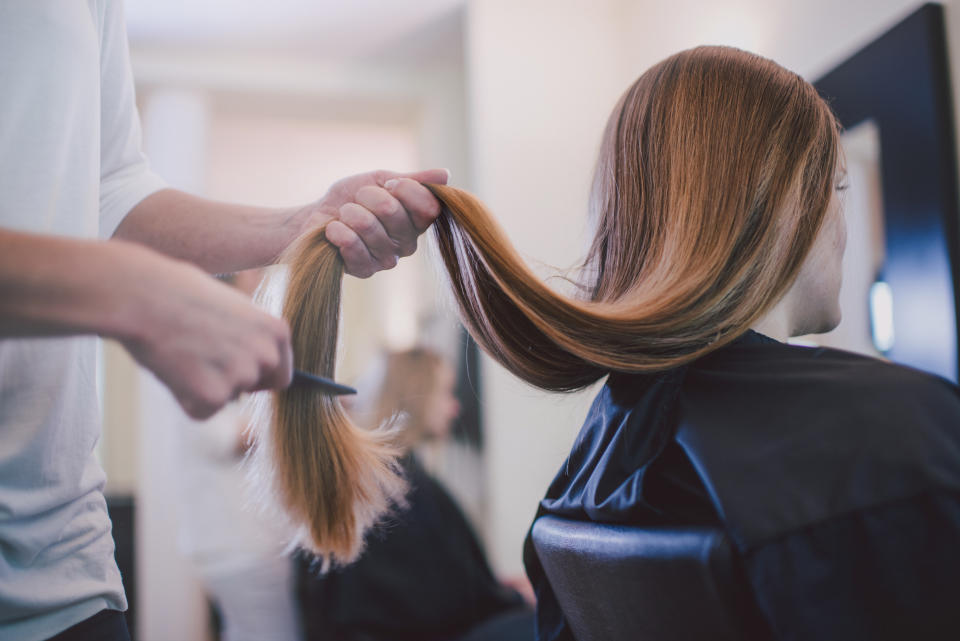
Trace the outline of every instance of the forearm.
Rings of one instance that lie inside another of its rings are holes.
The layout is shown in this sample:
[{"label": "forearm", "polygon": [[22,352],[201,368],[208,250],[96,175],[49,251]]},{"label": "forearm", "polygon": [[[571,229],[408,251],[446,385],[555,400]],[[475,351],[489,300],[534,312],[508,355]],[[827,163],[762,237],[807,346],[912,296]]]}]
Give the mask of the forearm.
[{"label": "forearm", "polygon": [[14,336],[44,336],[78,334],[96,334],[123,339],[132,333],[138,322],[136,318],[138,297],[131,293],[149,286],[148,280],[138,280],[157,262],[172,262],[143,248],[128,243],[81,240],[0,230],[0,338]]},{"label": "forearm", "polygon": [[311,212],[308,207],[296,208],[263,208],[217,202],[170,189],[155,193],[143,200],[126,216],[114,234],[114,238],[140,243],[169,256],[191,262],[211,273],[227,273],[255,267],[275,262],[284,249],[298,236]]}]

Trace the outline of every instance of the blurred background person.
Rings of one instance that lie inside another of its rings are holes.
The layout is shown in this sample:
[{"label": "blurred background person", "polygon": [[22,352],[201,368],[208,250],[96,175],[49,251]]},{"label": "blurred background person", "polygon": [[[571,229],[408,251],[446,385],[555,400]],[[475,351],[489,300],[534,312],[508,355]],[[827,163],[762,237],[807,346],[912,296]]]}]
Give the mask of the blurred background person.
[{"label": "blurred background person", "polygon": [[[219,617],[219,634],[222,641],[299,641],[302,637],[298,610],[294,594],[294,564],[285,549],[289,538],[273,519],[254,504],[248,491],[242,461],[250,443],[242,399],[229,404],[205,422],[197,422],[183,416],[178,432],[181,454],[179,463],[180,517],[179,545],[183,554],[190,559]],[[241,271],[222,278],[250,297],[261,280],[264,269]]]},{"label": "blurred background person", "polygon": [[410,486],[408,506],[398,509],[391,519],[368,535],[366,550],[356,563],[320,576],[309,561],[302,565],[300,588],[306,635],[309,640],[366,641],[430,641],[475,640],[508,641],[533,638],[533,611],[520,593],[496,578],[488,563],[480,541],[453,498],[425,468],[417,454],[418,447],[447,440],[461,407],[454,393],[455,371],[438,353],[422,348],[387,354],[381,385],[368,412],[358,406],[354,413],[361,424],[371,426],[395,420],[406,454],[400,462]]}]

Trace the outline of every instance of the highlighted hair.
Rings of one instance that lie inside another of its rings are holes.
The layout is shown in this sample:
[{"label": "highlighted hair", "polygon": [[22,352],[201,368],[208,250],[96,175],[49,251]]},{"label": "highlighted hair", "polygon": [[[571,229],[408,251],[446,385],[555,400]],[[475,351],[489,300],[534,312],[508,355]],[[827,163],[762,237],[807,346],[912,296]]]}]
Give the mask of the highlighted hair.
[{"label": "highlighted hair", "polygon": [[834,186],[839,144],[838,126],[830,109],[809,83],[769,60],[733,48],[703,47],[678,53],[648,70],[623,95],[608,121],[601,146],[592,195],[592,214],[597,229],[586,262],[588,301],[565,297],[551,290],[528,269],[493,218],[473,196],[449,186],[429,186],[445,208],[433,229],[465,324],[479,345],[509,371],[531,384],[547,390],[568,391],[585,387],[612,371],[657,372],[690,362],[734,340],[777,303],[791,286],[822,225]]},{"label": "highlighted hair", "polygon": [[[559,295],[532,274],[488,211],[471,194],[449,186],[427,185],[443,206],[433,231],[464,323],[481,348],[516,376],[544,390],[567,391],[585,387],[610,372],[655,372],[682,365],[717,349],[743,333],[787,292],[815,240],[830,202],[838,159],[838,128],[831,111],[808,82],[766,59],[732,48],[703,47],[676,54],[645,72],[625,93],[608,121],[599,156],[591,204],[596,231],[587,260],[586,300]],[[337,401],[308,390],[294,388],[274,393],[274,410],[261,447],[275,476],[275,493],[306,534],[303,540],[316,552],[347,562],[360,552],[364,531],[401,496],[403,485],[391,461],[396,451],[387,432],[363,432],[349,422]],[[289,256],[292,270],[284,311],[293,333],[297,367],[332,377],[342,270],[338,254],[319,229],[303,239]]]}]

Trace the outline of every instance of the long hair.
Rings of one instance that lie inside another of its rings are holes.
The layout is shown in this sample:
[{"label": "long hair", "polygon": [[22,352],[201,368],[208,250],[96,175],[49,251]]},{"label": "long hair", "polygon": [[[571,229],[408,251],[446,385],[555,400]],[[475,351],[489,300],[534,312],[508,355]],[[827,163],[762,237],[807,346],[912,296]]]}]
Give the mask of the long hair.
[{"label": "long hair", "polygon": [[[828,106],[809,83],[765,58],[731,48],[703,47],[678,53],[649,69],[623,95],[608,121],[600,151],[591,201],[596,231],[586,262],[588,296],[573,299],[551,290],[529,270],[488,211],[471,194],[449,186],[427,185],[444,206],[433,230],[465,325],[479,345],[510,372],[537,387],[558,392],[583,388],[612,371],[656,372],[682,365],[715,350],[743,333],[784,295],[793,282],[821,227],[831,196],[838,151],[838,126]],[[309,532],[309,547],[345,561],[359,553],[363,531],[397,498],[402,486],[389,460],[395,450],[382,436],[353,428],[335,401],[297,388],[274,393],[274,410],[265,439],[281,500]],[[318,229],[300,242],[292,255],[292,274],[283,315],[291,322],[297,366],[332,376],[341,272],[338,254]]]},{"label": "long hair", "polygon": [[767,59],[729,47],[702,47],[678,53],[648,70],[623,95],[609,119],[601,145],[591,200],[596,231],[586,262],[590,295],[585,301],[561,296],[545,286],[524,264],[490,214],[471,195],[447,186],[430,186],[445,208],[433,229],[465,324],[482,348],[514,374],[537,387],[557,391],[578,390],[612,371],[659,371],[687,363],[737,338],[777,302],[792,284],[822,224],[831,197],[838,156],[838,127],[828,106],[808,82]]}]

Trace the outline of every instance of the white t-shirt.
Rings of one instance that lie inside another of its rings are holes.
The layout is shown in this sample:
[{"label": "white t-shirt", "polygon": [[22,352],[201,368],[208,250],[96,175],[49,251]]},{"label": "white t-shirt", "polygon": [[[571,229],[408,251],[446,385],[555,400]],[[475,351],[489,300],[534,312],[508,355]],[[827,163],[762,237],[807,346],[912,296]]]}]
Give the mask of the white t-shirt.
[{"label": "white t-shirt", "polygon": [[[123,217],[146,196],[165,185],[149,171],[140,150],[140,131],[135,105],[122,5],[112,0],[13,0],[0,2],[0,228],[81,238],[109,238]],[[92,452],[101,430],[96,385],[96,338],[0,339],[0,639],[45,639],[105,608],[126,609],[103,495],[104,475]]]}]

